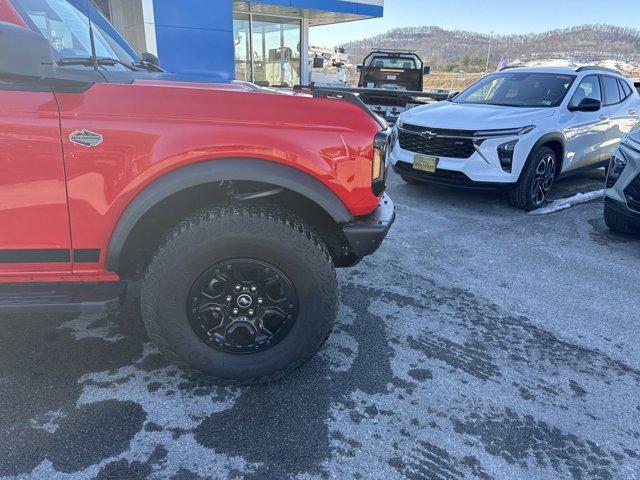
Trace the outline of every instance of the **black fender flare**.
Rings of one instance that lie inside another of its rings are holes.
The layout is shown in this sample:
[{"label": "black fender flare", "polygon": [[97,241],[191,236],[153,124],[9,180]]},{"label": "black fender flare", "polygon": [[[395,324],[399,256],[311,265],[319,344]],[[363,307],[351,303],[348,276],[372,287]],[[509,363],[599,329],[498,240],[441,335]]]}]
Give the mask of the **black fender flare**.
[{"label": "black fender flare", "polygon": [[[525,163],[525,168],[533,156],[536,151],[543,145],[547,143],[552,141],[556,141],[560,143],[562,147],[562,158],[558,160],[560,160],[560,173],[564,166],[564,162],[566,155],[566,138],[562,133],[558,132],[552,132],[544,135],[535,143],[530,152]],[[520,177],[521,177],[525,169],[523,167]],[[520,181],[519,177],[518,181]]]},{"label": "black fender flare", "polygon": [[128,237],[140,220],[151,208],[173,195],[189,188],[210,183],[233,180],[238,181],[257,181],[270,184],[296,192],[311,200],[328,213],[338,225],[352,222],[353,217],[338,196],[320,181],[309,175],[293,167],[265,160],[246,158],[225,158],[200,162],[182,167],[165,174],[145,187],[130,203],[121,215],[111,235],[106,260],[107,270],[118,272],[120,265],[120,258]]}]

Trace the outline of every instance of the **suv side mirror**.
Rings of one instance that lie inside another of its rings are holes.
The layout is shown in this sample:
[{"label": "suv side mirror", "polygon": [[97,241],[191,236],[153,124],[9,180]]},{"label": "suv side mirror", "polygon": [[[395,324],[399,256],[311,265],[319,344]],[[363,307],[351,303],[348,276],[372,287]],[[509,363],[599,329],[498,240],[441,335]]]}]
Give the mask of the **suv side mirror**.
[{"label": "suv side mirror", "polygon": [[449,101],[451,101],[457,97],[461,92],[459,91],[453,91],[449,93],[446,100]]},{"label": "suv side mirror", "polygon": [[141,60],[144,62],[160,68],[160,65],[158,57],[151,53],[147,52],[143,52],[141,56]]},{"label": "suv side mirror", "polygon": [[430,75],[431,69],[431,67],[429,66],[424,66],[423,69],[423,75]]},{"label": "suv side mirror", "polygon": [[577,106],[570,106],[569,110],[573,112],[596,112],[602,109],[602,105],[601,101],[596,99],[590,98],[583,98]]},{"label": "suv side mirror", "polygon": [[56,66],[51,46],[45,37],[28,29],[6,22],[0,22],[0,69],[0,78],[10,80],[20,80],[40,81],[54,76]]},{"label": "suv side mirror", "polygon": [[363,69],[363,64],[358,64],[357,67],[357,71],[362,71]]}]

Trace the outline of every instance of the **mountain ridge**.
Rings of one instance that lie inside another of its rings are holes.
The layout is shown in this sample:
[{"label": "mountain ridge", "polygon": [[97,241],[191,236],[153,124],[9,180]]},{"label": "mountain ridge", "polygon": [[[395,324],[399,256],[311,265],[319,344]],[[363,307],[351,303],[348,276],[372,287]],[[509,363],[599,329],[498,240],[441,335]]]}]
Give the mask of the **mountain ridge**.
[{"label": "mountain ridge", "polygon": [[492,35],[462,30],[448,30],[435,26],[410,27],[396,28],[378,35],[344,44],[345,51],[356,61],[361,61],[367,53],[376,48],[388,49],[409,50],[418,52],[427,65],[431,65],[434,71],[485,71],[489,42],[493,43],[490,61],[490,68],[495,69],[503,55],[507,55],[511,64],[525,64],[534,62],[561,60],[575,65],[609,63],[613,62],[626,73],[640,73],[640,30],[604,24],[592,24],[561,29],[557,29],[539,33],[496,35],[491,39]]}]

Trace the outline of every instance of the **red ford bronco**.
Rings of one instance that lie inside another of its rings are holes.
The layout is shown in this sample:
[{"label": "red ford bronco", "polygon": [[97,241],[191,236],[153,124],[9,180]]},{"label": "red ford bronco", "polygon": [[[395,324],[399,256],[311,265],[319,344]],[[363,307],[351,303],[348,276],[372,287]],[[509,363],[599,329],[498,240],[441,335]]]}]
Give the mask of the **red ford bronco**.
[{"label": "red ford bronco", "polygon": [[317,91],[312,95],[278,93],[242,83],[213,84],[164,73],[147,53],[140,59],[89,2],[68,0],[0,0],[0,312],[104,312],[119,307],[128,284],[141,279],[141,313],[150,337],[164,355],[191,375],[228,382],[248,382],[272,379],[300,365],[320,348],[330,331],[336,315],[338,294],[334,267],[350,267],[379,247],[395,218],[394,207],[385,190],[387,152],[391,139],[386,124],[367,110],[356,97]]}]

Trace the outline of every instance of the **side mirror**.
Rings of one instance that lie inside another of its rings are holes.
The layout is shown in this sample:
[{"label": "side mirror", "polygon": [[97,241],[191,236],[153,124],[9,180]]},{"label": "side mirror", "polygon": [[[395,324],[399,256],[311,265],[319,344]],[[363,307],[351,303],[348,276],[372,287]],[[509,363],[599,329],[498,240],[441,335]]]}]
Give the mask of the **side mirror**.
[{"label": "side mirror", "polygon": [[143,52],[141,56],[141,60],[146,63],[153,65],[159,68],[161,66],[160,65],[158,57],[148,52]]},{"label": "side mirror", "polygon": [[431,70],[430,66],[424,66],[423,71],[423,75],[429,75]]},{"label": "side mirror", "polygon": [[600,100],[589,98],[585,98],[580,101],[579,106],[570,106],[569,110],[573,112],[597,112],[602,109],[602,104]]},{"label": "side mirror", "polygon": [[0,69],[0,78],[10,80],[21,80],[40,81],[54,76],[56,66],[51,46],[46,38],[40,34],[14,24],[4,22],[0,22]]},{"label": "side mirror", "polygon": [[357,71],[362,71],[363,69],[363,64],[358,64],[357,67]]}]

